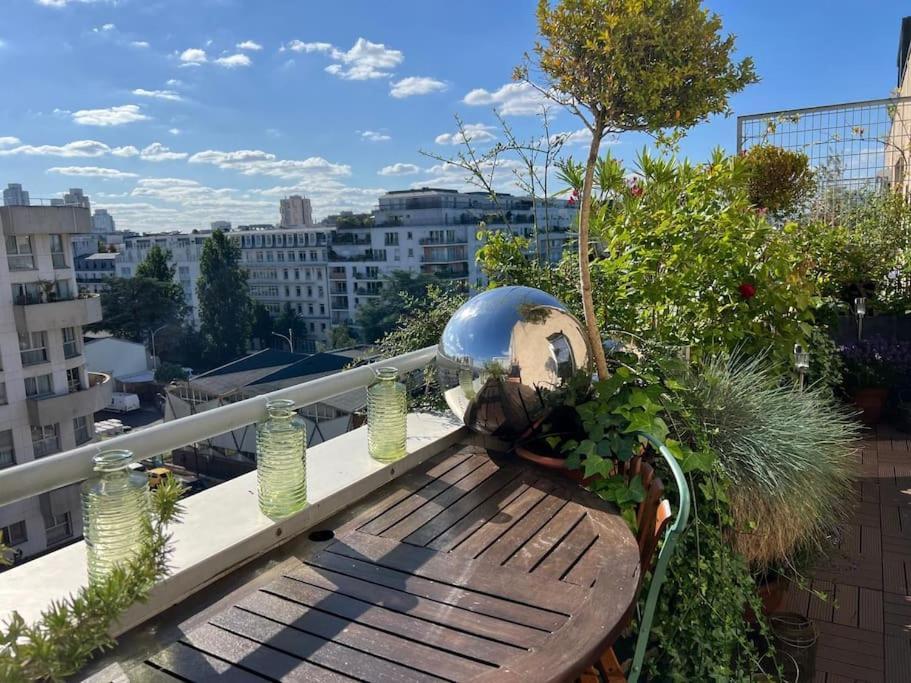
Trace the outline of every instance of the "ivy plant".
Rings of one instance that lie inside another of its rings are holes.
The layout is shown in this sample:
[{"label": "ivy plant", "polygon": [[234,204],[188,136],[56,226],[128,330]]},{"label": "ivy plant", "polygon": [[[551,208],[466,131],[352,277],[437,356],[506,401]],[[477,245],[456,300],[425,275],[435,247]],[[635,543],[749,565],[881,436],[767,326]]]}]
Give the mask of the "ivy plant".
[{"label": "ivy plant", "polygon": [[137,555],[130,561],[116,567],[104,580],[84,586],[74,595],[52,602],[36,623],[30,624],[15,610],[0,629],[0,680],[10,683],[38,680],[62,681],[75,674],[96,654],[113,647],[116,641],[109,635],[112,625],[133,603],[145,601],[153,585],[168,575],[171,550],[168,525],[178,520],[183,511],[178,501],[184,489],[178,481],[167,480],[152,493],[152,515],[144,521],[144,541]]}]

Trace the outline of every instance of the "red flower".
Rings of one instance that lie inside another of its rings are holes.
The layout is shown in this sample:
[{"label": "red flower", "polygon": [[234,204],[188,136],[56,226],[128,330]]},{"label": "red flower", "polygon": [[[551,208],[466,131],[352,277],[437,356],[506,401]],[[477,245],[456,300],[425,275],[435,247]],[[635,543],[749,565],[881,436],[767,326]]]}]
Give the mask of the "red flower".
[{"label": "red flower", "polygon": [[630,193],[635,197],[641,197],[644,192],[644,188],[637,183],[633,183],[630,187]]},{"label": "red flower", "polygon": [[754,297],[756,293],[756,288],[753,284],[749,283],[743,283],[739,285],[738,290],[742,296],[746,299],[750,299]]}]

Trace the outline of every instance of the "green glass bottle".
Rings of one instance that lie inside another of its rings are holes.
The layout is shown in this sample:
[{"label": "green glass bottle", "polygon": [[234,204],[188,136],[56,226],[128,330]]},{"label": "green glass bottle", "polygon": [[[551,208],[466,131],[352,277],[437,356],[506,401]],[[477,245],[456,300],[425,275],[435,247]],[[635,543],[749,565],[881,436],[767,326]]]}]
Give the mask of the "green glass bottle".
[{"label": "green glass bottle", "polygon": [[406,412],[407,408],[406,387],[398,379],[398,370],[391,367],[383,367],[376,371],[377,380],[368,388],[367,412],[368,434],[368,451],[371,457],[380,462],[392,462],[406,455]]},{"label": "green glass bottle", "polygon": [[131,559],[136,556],[145,538],[143,521],[149,516],[149,498],[147,478],[144,474],[134,472],[128,467],[134,455],[128,450],[105,450],[93,458],[96,477],[85,482],[81,489],[84,535],[86,544],[89,582],[95,583],[104,579],[117,564]]},{"label": "green glass bottle", "polygon": [[257,474],[259,507],[263,514],[274,520],[285,518],[301,510],[307,503],[306,468],[306,430],[304,420],[293,410],[294,402],[286,399],[269,400],[266,406],[268,418],[257,425]]}]

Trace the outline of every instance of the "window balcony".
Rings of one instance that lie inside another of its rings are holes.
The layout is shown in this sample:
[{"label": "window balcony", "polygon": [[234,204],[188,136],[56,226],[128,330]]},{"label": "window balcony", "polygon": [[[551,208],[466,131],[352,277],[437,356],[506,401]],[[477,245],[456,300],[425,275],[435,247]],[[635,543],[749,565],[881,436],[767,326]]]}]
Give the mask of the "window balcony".
[{"label": "window balcony", "polygon": [[463,236],[456,236],[452,237],[444,237],[446,238],[432,237],[422,238],[418,241],[421,246],[439,246],[462,245],[467,245],[467,237]]},{"label": "window balcony", "polygon": [[14,314],[17,328],[22,332],[27,331],[37,331],[63,327],[84,326],[101,320],[102,316],[100,294],[81,294],[77,297],[67,300],[47,301],[28,299],[18,300],[14,306]]},{"label": "window balcony", "polygon": [[78,206],[33,206],[6,206],[0,207],[0,220],[4,227],[4,234],[9,235],[56,234],[69,234],[90,233],[92,228],[91,214],[89,209]]},{"label": "window balcony", "polygon": [[30,422],[34,425],[50,425],[69,421],[78,416],[96,412],[107,407],[110,403],[113,386],[110,374],[88,372],[89,387],[64,394],[54,394],[30,398],[26,400]]},{"label": "window balcony", "polygon": [[[170,560],[172,573],[154,588],[148,602],[134,605],[116,624],[113,636],[118,636],[205,589],[210,584],[292,539],[332,516],[356,503],[368,494],[465,438],[463,428],[452,418],[423,414],[408,415],[407,455],[394,463],[383,464],[369,458],[366,446],[366,427],[360,427],[307,450],[308,506],[294,516],[277,522],[262,516],[257,505],[255,472],[251,472],[185,499],[183,520],[173,526],[173,554]],[[106,440],[104,448],[131,450],[137,462],[250,425],[262,418],[264,398],[290,398],[303,407],[368,386],[376,376],[369,364],[203,412]],[[34,621],[52,600],[62,599],[87,583],[85,545],[80,541],[0,573],[0,620],[16,610],[28,621]],[[99,443],[92,443],[0,471],[0,507],[92,477],[92,457],[97,454]],[[403,373],[419,370],[434,358],[436,347],[430,347],[388,360]]]}]

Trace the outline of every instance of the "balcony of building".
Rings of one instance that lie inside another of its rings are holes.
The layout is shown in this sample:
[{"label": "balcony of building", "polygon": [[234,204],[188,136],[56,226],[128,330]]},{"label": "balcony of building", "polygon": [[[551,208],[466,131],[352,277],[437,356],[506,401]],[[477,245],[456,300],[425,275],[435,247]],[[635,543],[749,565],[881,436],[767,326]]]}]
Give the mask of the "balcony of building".
[{"label": "balcony of building", "polygon": [[83,326],[102,320],[101,300],[98,294],[81,293],[76,296],[64,299],[50,300],[44,297],[24,297],[14,299],[13,310],[17,328],[21,331],[36,331],[76,326]]},{"label": "balcony of building", "polygon": [[36,205],[37,200],[33,200],[32,206],[0,206],[0,224],[5,235],[62,234],[75,234],[91,232],[92,224],[90,210],[81,206],[69,205],[54,206]]},{"label": "balcony of building", "polygon": [[464,250],[450,250],[446,251],[428,250],[421,257],[421,263],[430,264],[441,264],[463,262],[467,263],[468,257]]},{"label": "balcony of building", "polygon": [[30,423],[35,426],[50,425],[68,422],[77,417],[102,410],[110,404],[113,386],[110,375],[104,373],[88,372],[88,387],[74,386],[67,387],[67,393],[43,395],[28,398],[26,402]]},{"label": "balcony of building", "polygon": [[331,296],[330,299],[330,308],[334,310],[343,310],[347,311],[349,307],[349,300],[347,296]]},{"label": "balcony of building", "polygon": [[467,245],[467,236],[463,235],[449,235],[451,236],[437,237],[427,237],[419,239],[419,244],[422,246],[450,246]]}]

